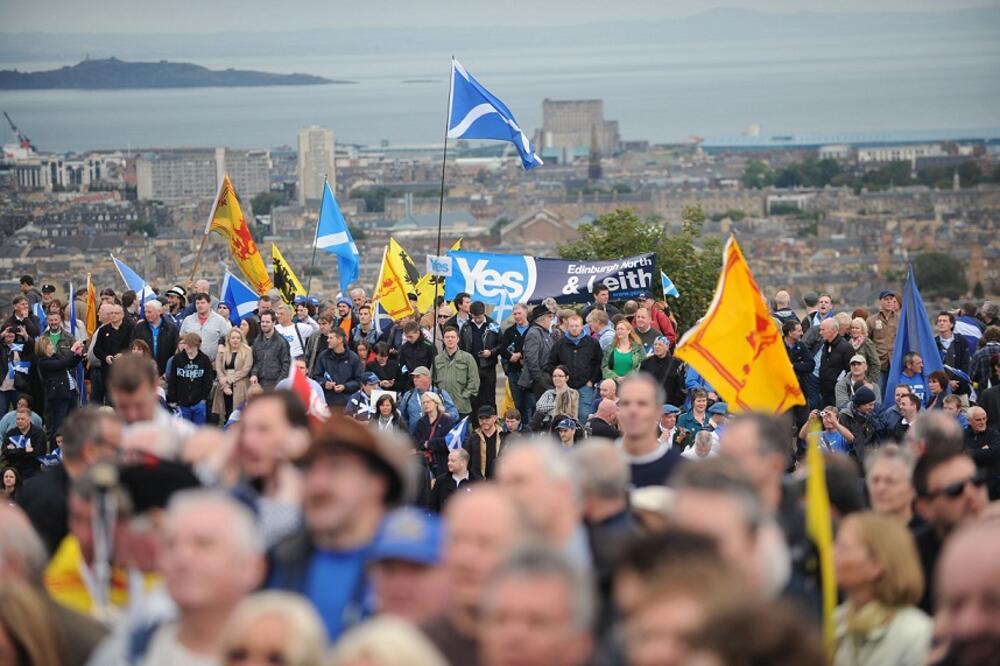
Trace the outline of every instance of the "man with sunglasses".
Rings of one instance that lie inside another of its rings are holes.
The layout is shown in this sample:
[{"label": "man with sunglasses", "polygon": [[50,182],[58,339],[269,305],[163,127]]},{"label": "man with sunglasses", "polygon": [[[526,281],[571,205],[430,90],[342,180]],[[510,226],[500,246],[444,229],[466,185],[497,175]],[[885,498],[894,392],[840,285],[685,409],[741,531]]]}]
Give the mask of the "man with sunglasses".
[{"label": "man with sunglasses", "polygon": [[967,452],[960,450],[949,450],[922,456],[914,471],[914,485],[918,496],[917,507],[928,523],[915,533],[914,537],[926,581],[920,607],[929,614],[933,613],[934,603],[932,597],[937,560],[944,542],[957,527],[981,514],[988,501],[984,477],[980,474],[973,459]]}]

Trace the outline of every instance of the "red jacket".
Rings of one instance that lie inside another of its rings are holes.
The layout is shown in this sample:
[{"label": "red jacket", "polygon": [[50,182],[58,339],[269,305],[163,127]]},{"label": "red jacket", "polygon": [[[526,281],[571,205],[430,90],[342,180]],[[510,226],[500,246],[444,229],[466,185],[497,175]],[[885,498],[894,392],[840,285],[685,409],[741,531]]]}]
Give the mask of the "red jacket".
[{"label": "red jacket", "polygon": [[657,308],[653,308],[653,312],[651,313],[652,325],[655,328],[663,335],[670,340],[671,347],[675,346],[677,337],[675,328],[672,322],[665,312]]}]

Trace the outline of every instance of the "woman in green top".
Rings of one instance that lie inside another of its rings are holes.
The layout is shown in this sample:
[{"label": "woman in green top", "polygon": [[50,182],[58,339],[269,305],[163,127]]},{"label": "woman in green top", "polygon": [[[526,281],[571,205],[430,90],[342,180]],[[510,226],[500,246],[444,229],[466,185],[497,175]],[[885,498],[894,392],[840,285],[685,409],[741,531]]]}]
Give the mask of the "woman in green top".
[{"label": "woman in green top", "polygon": [[613,379],[619,382],[627,375],[634,371],[638,370],[642,362],[646,357],[645,349],[641,341],[627,320],[622,320],[615,325],[615,338],[613,344],[609,345],[603,354],[602,373],[604,379]]}]

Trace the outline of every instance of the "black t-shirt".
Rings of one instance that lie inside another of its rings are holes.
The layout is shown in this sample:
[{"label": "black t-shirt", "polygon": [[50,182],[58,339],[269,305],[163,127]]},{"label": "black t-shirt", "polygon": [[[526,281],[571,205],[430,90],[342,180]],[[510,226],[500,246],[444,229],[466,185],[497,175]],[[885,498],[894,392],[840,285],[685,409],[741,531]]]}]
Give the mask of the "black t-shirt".
[{"label": "black t-shirt", "polygon": [[641,462],[630,462],[632,487],[638,488],[655,485],[666,485],[676,466],[682,464],[683,459],[679,448],[666,449],[663,454],[652,460]]}]

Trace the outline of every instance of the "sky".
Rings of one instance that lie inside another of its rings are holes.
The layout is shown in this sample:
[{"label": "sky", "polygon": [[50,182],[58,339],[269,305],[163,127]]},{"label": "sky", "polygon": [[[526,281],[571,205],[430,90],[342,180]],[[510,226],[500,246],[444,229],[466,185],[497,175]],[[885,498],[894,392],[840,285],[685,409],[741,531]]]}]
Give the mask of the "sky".
[{"label": "sky", "polygon": [[683,17],[726,6],[779,12],[810,11],[868,12],[933,11],[1000,5],[1000,0],[873,0],[643,0],[504,0],[315,0],[145,0],[0,0],[0,32],[167,33],[210,33],[230,30],[273,31],[319,28],[523,25],[563,25],[618,20],[659,20]]}]

